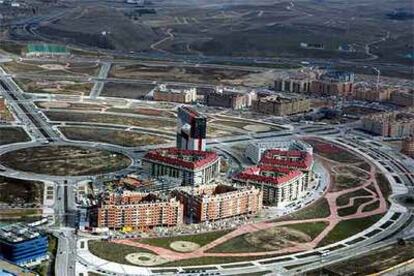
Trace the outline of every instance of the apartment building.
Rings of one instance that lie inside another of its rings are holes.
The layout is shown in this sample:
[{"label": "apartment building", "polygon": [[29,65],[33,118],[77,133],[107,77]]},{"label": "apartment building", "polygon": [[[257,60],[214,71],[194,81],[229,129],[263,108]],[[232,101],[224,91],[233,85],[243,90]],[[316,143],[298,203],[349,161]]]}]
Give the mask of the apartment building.
[{"label": "apartment building", "polygon": [[107,194],[100,201],[99,205],[94,208],[91,213],[92,215],[91,221],[94,226],[99,228],[106,227],[112,229],[121,229],[125,227],[142,230],[160,226],[175,226],[183,223],[183,205],[176,199],[172,197],[163,199],[156,194],[152,193],[143,193],[137,192],[125,191],[121,194],[113,193]]},{"label": "apartment building", "polygon": [[260,190],[251,186],[239,188],[227,185],[219,184],[217,185],[206,185],[197,187],[193,189],[189,188],[180,189],[173,192],[176,197],[184,204],[184,212],[186,216],[191,217],[195,222],[215,221],[226,218],[234,217],[242,215],[255,214],[259,212],[262,208],[262,194]]}]

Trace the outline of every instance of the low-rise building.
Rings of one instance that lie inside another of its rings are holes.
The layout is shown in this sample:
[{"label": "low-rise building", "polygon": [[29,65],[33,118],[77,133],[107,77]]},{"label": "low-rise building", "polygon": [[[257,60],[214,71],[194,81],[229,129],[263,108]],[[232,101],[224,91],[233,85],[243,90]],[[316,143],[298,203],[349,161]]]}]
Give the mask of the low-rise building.
[{"label": "low-rise building", "polygon": [[184,185],[200,185],[207,184],[215,180],[219,176],[220,170],[220,158],[217,153],[208,151],[188,150],[173,148],[163,148],[149,151],[144,157],[142,161],[143,167],[146,172],[153,177],[166,176],[182,179]]},{"label": "low-rise building", "polygon": [[48,237],[31,227],[22,223],[5,226],[0,229],[0,258],[3,258],[15,264],[22,266],[32,266],[37,265],[44,260],[48,259]]},{"label": "low-rise building", "polygon": [[196,89],[194,88],[177,87],[169,85],[165,85],[163,84],[155,88],[153,92],[153,99],[156,101],[177,102],[178,103],[191,103],[196,101],[197,100],[197,96]]},{"label": "low-rise building", "polygon": [[175,226],[183,223],[183,205],[177,199],[173,197],[162,199],[156,194],[125,191],[120,194],[115,193],[107,194],[100,201],[98,205],[91,212],[92,216],[91,220],[93,226],[101,228],[120,229],[125,228],[138,229],[143,230],[159,226]]},{"label": "low-rise building", "polygon": [[389,113],[384,113],[365,116],[362,120],[361,128],[366,131],[380,136],[387,137],[406,137],[414,134],[414,116],[412,113],[394,112]]},{"label": "low-rise building", "polygon": [[258,164],[264,152],[270,149],[275,149],[275,148],[286,151],[291,150],[297,150],[306,152],[312,155],[313,154],[313,150],[312,146],[302,141],[298,140],[291,140],[287,141],[285,140],[281,141],[269,140],[265,141],[253,142],[249,143],[246,148],[245,152],[245,156],[255,164]]},{"label": "low-rise building", "polygon": [[311,110],[310,104],[310,100],[302,97],[289,97],[285,95],[273,95],[269,96],[263,97],[257,99],[253,101],[252,106],[253,111],[260,113],[278,116],[285,116],[307,112]]},{"label": "low-rise building", "polygon": [[243,215],[254,214],[258,213],[262,208],[262,195],[261,190],[253,187],[243,187],[239,188],[226,185],[219,184],[217,185],[205,185],[194,188],[183,188],[174,192],[174,193],[184,205],[185,215],[191,217],[195,222],[216,221],[222,219]]},{"label": "low-rise building", "polygon": [[39,56],[67,56],[71,55],[69,50],[66,46],[53,44],[39,43],[30,43],[32,44],[28,44],[25,55],[28,57]]},{"label": "low-rise building", "polygon": [[244,93],[237,91],[233,90],[221,89],[217,89],[215,92],[209,93],[204,96],[206,105],[209,106],[214,106],[219,107],[230,108],[236,110],[245,108],[250,107],[251,103],[251,99],[249,98],[252,96],[248,93]]},{"label": "low-rise building", "polygon": [[402,147],[401,152],[406,155],[411,157],[414,158],[414,136],[412,136],[405,138],[402,142]]}]

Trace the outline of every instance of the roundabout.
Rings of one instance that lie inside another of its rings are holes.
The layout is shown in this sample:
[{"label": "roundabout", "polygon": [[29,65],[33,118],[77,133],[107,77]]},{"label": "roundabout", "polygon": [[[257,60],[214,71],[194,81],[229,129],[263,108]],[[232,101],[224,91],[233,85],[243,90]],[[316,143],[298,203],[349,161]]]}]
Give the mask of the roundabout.
[{"label": "roundabout", "polygon": [[187,241],[175,241],[170,244],[170,248],[176,251],[185,253],[188,252],[192,252],[200,248],[200,245],[196,243]]},{"label": "roundabout", "polygon": [[136,265],[141,266],[154,266],[161,265],[169,261],[159,256],[149,253],[144,253],[138,252],[140,253],[132,253],[126,256],[125,259],[129,262]]},{"label": "roundabout", "polygon": [[51,145],[32,146],[6,152],[0,156],[0,164],[8,168],[18,171],[42,175],[71,177],[104,174],[119,171],[128,168],[131,164],[131,159],[125,155],[120,153],[109,151],[109,150],[69,144],[57,144],[59,145],[49,144]]}]

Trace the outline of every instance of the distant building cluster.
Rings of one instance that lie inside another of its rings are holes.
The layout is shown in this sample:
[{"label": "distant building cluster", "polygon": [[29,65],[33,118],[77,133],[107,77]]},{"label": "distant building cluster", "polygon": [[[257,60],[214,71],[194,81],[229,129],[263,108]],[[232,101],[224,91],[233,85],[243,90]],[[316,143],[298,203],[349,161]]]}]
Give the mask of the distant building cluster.
[{"label": "distant building cluster", "polygon": [[291,72],[284,72],[274,81],[274,89],[276,92],[295,93],[311,95],[328,96],[336,96],[346,98],[352,100],[357,100],[371,102],[380,102],[391,103],[403,107],[410,107],[414,106],[414,89],[409,89],[398,87],[390,87],[365,83],[354,84],[355,78],[354,73],[350,72],[331,70],[323,70],[303,69],[303,70]]},{"label": "distant building cluster", "polygon": [[215,221],[221,219],[250,214],[257,214],[262,208],[262,195],[261,190],[253,187],[244,187],[238,188],[220,184],[216,184],[214,185],[205,185],[194,188],[187,187],[176,191],[174,193],[179,200],[184,203],[184,212],[187,217],[191,217],[196,222]]},{"label": "distant building cluster", "polygon": [[196,89],[194,88],[189,88],[177,87],[169,85],[162,84],[153,90],[153,99],[156,101],[160,101],[173,102],[187,104],[195,102],[197,100],[197,96]]},{"label": "distant building cluster", "polygon": [[215,90],[205,94],[204,98],[206,106],[213,106],[218,107],[229,108],[234,110],[238,110],[247,108],[251,107],[253,98],[255,100],[255,93],[244,93],[239,91],[235,89],[223,88],[218,88]]},{"label": "distant building cluster", "polygon": [[302,113],[310,111],[310,100],[302,97],[294,96],[288,96],[281,94],[277,95],[273,95],[261,97],[258,97],[258,99],[253,101],[252,106],[252,110],[256,112],[266,114],[278,116],[285,116]]},{"label": "distant building cluster", "polygon": [[297,72],[291,72],[287,73],[275,80],[274,89],[277,91],[295,93],[311,94],[325,96],[336,96],[347,97],[352,95],[354,82],[354,74],[350,72],[338,71],[330,70],[326,71],[318,70],[304,70]]},{"label": "distant building cluster", "polygon": [[409,136],[411,137],[406,137],[402,142],[402,147],[401,152],[412,158],[414,158],[414,136]]},{"label": "distant building cluster", "polygon": [[251,167],[246,169],[234,177],[235,181],[242,184],[255,186],[263,191],[263,199],[266,204],[282,207],[288,205],[293,201],[301,198],[310,190],[313,177],[313,151],[310,145],[297,141],[293,141],[273,145],[277,148],[268,148],[274,146],[270,143],[266,144],[250,145],[245,152],[249,159],[254,160],[260,159],[257,166]]},{"label": "distant building cluster", "polygon": [[414,116],[412,113],[398,112],[392,112],[390,113],[385,113],[370,115],[362,118],[362,129],[366,131],[380,136],[387,137],[406,137],[414,134]]},{"label": "distant building cluster", "polygon": [[363,85],[355,86],[355,90],[352,99],[371,102],[379,102],[390,103],[398,106],[405,107],[414,107],[414,89],[409,89],[390,87],[382,86],[376,87]]},{"label": "distant building cluster", "polygon": [[22,266],[32,266],[37,265],[48,258],[48,237],[35,229],[23,223],[19,223],[6,226],[0,228],[0,258],[3,258],[15,264]]}]

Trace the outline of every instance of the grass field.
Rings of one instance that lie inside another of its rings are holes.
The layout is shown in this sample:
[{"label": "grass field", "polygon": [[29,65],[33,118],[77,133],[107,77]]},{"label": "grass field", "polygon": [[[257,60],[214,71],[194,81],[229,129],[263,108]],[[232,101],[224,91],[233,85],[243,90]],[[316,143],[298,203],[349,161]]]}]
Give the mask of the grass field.
[{"label": "grass field", "polygon": [[342,262],[338,262],[337,264],[331,265],[326,268],[329,271],[334,271],[341,275],[369,275],[380,272],[394,266],[413,259],[414,246],[414,242],[410,241],[403,245],[394,244],[386,247],[375,250],[363,255],[356,258],[352,258]]},{"label": "grass field", "polygon": [[163,144],[172,141],[167,139],[157,136],[149,134],[130,132],[119,130],[103,128],[79,127],[59,127],[60,131],[69,139],[74,140],[86,141],[99,142],[114,144],[127,147],[133,147],[158,144]]},{"label": "grass field", "polygon": [[0,145],[12,144],[13,143],[25,142],[30,141],[30,137],[27,134],[24,129],[17,127],[1,127],[0,130]]},{"label": "grass field", "polygon": [[29,93],[48,94],[53,94],[76,95],[89,95],[90,91],[92,88],[93,84],[89,82],[70,81],[58,80],[60,81],[52,80],[47,80],[47,73],[44,79],[31,80],[29,79],[17,78],[16,81],[22,88],[25,91]]},{"label": "grass field", "polygon": [[134,99],[144,99],[145,95],[147,95],[151,90],[155,88],[155,85],[149,84],[144,84],[122,83],[117,83],[109,82],[105,84],[102,92],[102,96],[111,97],[116,97]]},{"label": "grass field", "polygon": [[242,235],[217,246],[208,251],[212,253],[230,253],[253,252],[263,252],[276,250],[291,246],[296,242],[305,242],[313,240],[316,236],[320,234],[326,226],[326,223],[322,222],[317,222],[313,223],[306,223],[283,226],[279,226],[268,229]]},{"label": "grass field", "polygon": [[142,239],[138,240],[138,242],[164,248],[171,249],[170,244],[175,241],[188,241],[196,243],[201,246],[205,245],[221,237],[230,232],[232,232],[229,230],[225,230],[227,231],[219,231],[196,235],[190,235],[170,237],[156,238],[146,239]]},{"label": "grass field", "polygon": [[77,113],[57,112],[53,111],[44,112],[48,118],[53,121],[62,121],[83,122],[102,123],[107,124],[111,124],[140,127],[171,131],[176,127],[176,122],[171,120],[166,120],[146,118],[138,118],[118,115],[98,114]]},{"label": "grass field", "polygon": [[302,220],[316,218],[325,218],[329,216],[330,215],[330,211],[328,201],[324,198],[322,198],[317,201],[313,203],[305,208],[293,213],[283,217],[275,220],[275,221],[296,220]]},{"label": "grass field", "polygon": [[344,194],[338,197],[336,201],[336,204],[339,206],[345,205],[349,203],[350,198],[360,196],[370,196],[371,194],[367,191],[363,189],[359,189],[353,192]]},{"label": "grass field", "polygon": [[382,215],[374,215],[374,216],[363,218],[352,219],[339,222],[318,245],[319,247],[334,243],[343,240],[360,232],[369,227],[375,223],[382,218]]},{"label": "grass field", "polygon": [[9,178],[4,177],[0,176],[0,202],[5,203],[16,205],[23,204],[41,204],[43,195],[43,184],[39,182]]},{"label": "grass field", "polygon": [[[352,206],[344,208],[340,208],[338,211],[338,215],[341,216],[346,216],[354,214],[358,209],[360,205],[370,201],[372,199],[366,198],[358,198],[354,200],[354,204]],[[370,206],[369,204],[368,206]]]},{"label": "grass field", "polygon": [[96,256],[106,260],[111,261],[118,263],[132,265],[125,258],[126,255],[133,253],[137,253],[141,252],[146,253],[151,253],[156,254],[151,251],[141,248],[126,245],[118,244],[113,243],[105,241],[89,241],[88,244],[89,251]]},{"label": "grass field", "polygon": [[106,173],[120,170],[129,166],[131,162],[129,158],[123,155],[115,153],[88,148],[83,148],[72,146],[47,146],[43,147],[38,147],[23,149],[7,153],[0,157],[0,162],[4,165],[18,170],[36,173],[62,176],[71,175],[75,176],[96,174],[101,173]]}]

